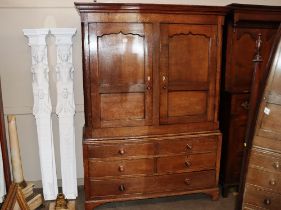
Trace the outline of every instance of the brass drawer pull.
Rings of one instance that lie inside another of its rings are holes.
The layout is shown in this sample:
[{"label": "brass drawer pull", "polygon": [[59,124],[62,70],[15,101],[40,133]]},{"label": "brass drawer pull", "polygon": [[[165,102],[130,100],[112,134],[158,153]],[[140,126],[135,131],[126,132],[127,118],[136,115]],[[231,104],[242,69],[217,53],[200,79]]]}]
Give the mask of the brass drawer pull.
[{"label": "brass drawer pull", "polygon": [[276,180],[273,179],[269,181],[269,184],[273,186],[277,185],[276,184]]},{"label": "brass drawer pull", "polygon": [[280,165],[279,162],[275,162],[273,165],[274,168],[276,169],[280,169]]},{"label": "brass drawer pull", "polygon": [[249,108],[249,101],[247,101],[249,100],[245,101],[241,104],[241,108],[242,107],[246,110],[250,109]]},{"label": "brass drawer pull", "polygon": [[186,160],[185,162],[185,166],[189,168],[190,166],[191,168],[191,164],[192,165],[190,161]]},{"label": "brass drawer pull", "polygon": [[264,201],[265,206],[266,205],[270,205],[271,203],[271,199],[269,198],[265,198]]},{"label": "brass drawer pull", "polygon": [[124,155],[125,153],[125,151],[122,147],[119,151],[120,156],[121,155]]},{"label": "brass drawer pull", "polygon": [[124,170],[124,166],[120,165],[118,169],[120,172],[124,172],[125,168]]},{"label": "brass drawer pull", "polygon": [[186,150],[192,150],[192,146],[189,144],[186,145]]},{"label": "brass drawer pull", "polygon": [[191,184],[191,180],[188,178],[187,177],[184,181],[186,185],[190,185]]},{"label": "brass drawer pull", "polygon": [[122,183],[119,187],[119,191],[124,192],[126,189],[124,185]]}]

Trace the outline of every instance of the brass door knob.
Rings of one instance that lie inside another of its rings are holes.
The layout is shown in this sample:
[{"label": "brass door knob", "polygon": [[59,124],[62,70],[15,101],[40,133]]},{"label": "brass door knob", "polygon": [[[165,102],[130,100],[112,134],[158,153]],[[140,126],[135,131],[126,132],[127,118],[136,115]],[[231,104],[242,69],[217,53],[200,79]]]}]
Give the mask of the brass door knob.
[{"label": "brass door knob", "polygon": [[120,172],[124,172],[125,168],[124,170],[124,166],[120,165],[118,169],[119,169]]},{"label": "brass door knob", "polygon": [[125,153],[125,151],[122,147],[119,151],[120,156],[121,155],[124,155]]},{"label": "brass door knob", "polygon": [[124,192],[126,189],[124,185],[122,183],[119,187],[119,191]]},{"label": "brass door knob", "polygon": [[271,199],[269,198],[265,198],[264,201],[265,206],[266,205],[270,205],[271,203]]}]

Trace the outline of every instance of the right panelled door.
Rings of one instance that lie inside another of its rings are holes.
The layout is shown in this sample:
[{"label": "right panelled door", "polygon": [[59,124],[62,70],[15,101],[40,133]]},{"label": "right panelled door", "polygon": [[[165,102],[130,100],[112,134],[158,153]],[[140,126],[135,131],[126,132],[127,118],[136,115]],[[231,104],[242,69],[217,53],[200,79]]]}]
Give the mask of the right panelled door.
[{"label": "right panelled door", "polygon": [[161,24],[160,63],[160,124],[183,123],[209,121],[213,121],[215,110],[215,95],[217,70],[217,26],[209,25],[172,24]]}]

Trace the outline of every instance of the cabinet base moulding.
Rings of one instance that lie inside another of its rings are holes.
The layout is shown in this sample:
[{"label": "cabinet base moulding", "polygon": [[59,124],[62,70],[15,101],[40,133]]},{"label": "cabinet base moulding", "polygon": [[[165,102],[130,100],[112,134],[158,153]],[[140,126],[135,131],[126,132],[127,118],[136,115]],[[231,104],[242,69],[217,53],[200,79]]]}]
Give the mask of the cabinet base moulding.
[{"label": "cabinet base moulding", "polygon": [[206,189],[189,191],[175,192],[158,193],[139,195],[130,195],[112,199],[106,199],[96,200],[86,201],[85,204],[85,210],[93,210],[97,207],[106,203],[121,201],[139,200],[143,199],[154,198],[158,198],[170,196],[184,195],[200,193],[208,195],[213,201],[217,201],[219,198],[219,192],[220,192],[218,187],[216,187],[214,188]]}]

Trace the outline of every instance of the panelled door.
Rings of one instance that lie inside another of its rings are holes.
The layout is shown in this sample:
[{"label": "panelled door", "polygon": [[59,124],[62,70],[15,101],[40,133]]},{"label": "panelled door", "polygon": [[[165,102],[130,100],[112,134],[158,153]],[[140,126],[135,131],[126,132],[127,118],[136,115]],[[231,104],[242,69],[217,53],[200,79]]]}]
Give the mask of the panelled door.
[{"label": "panelled door", "polygon": [[252,77],[254,68],[253,60],[256,53],[256,43],[260,36],[261,41],[262,39],[261,48],[261,54],[265,62],[262,63],[262,69],[265,69],[270,52],[271,47],[273,43],[277,29],[271,29],[263,28],[265,29],[257,28],[250,28],[244,27],[242,28],[237,28],[232,40],[233,44],[233,51],[231,61],[231,73],[229,77],[232,92],[233,91],[249,91],[251,86]]},{"label": "panelled door", "polygon": [[207,25],[173,24],[161,24],[160,59],[160,124],[181,123],[210,121],[214,120],[215,106],[216,71],[217,67],[216,61],[217,49],[217,26]]},{"label": "panelled door", "polygon": [[91,97],[93,98],[92,113],[94,121],[93,123],[95,128],[106,127],[137,126],[150,125],[152,118],[152,53],[152,28],[151,24],[133,23],[93,23],[89,25],[90,35],[90,48],[91,82]]}]

